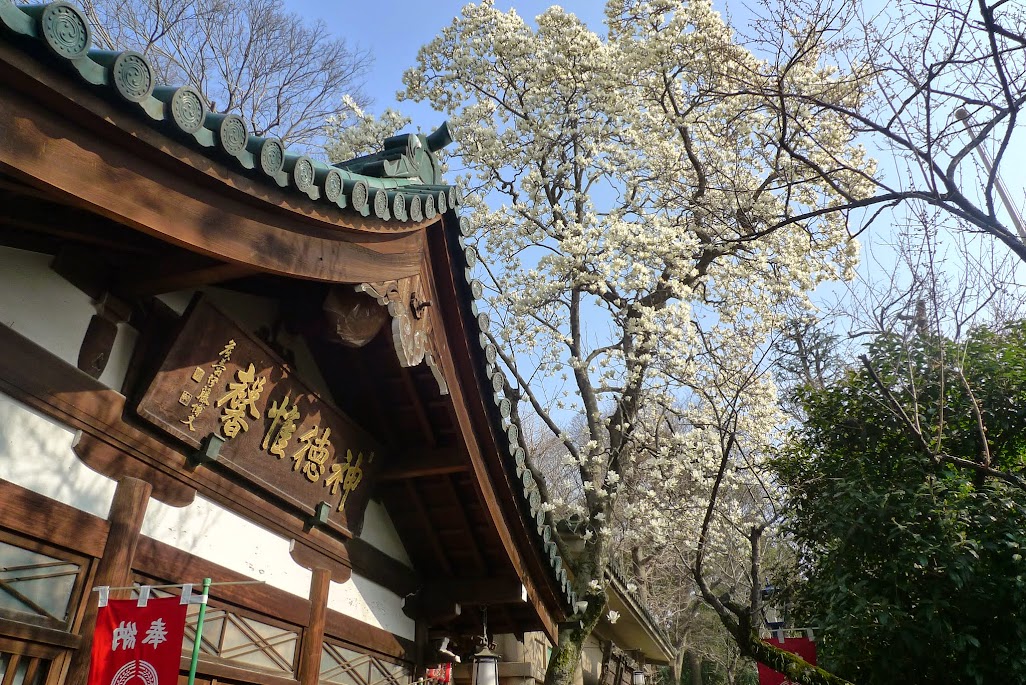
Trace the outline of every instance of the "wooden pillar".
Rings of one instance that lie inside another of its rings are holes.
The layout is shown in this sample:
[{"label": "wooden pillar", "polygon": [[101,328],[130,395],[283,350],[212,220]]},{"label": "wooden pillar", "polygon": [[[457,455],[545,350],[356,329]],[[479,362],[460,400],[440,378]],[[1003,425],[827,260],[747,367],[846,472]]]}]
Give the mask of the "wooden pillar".
[{"label": "wooden pillar", "polygon": [[428,651],[429,633],[429,626],[425,620],[417,618],[415,622],[414,647],[414,669],[415,679],[422,676],[427,665],[426,660]]},{"label": "wooden pillar", "polygon": [[327,604],[332,574],[330,570],[318,567],[313,569],[312,574],[309,600],[310,604],[310,614],[308,623],[304,631],[301,648],[298,678],[300,685],[318,685],[324,632],[326,622]]},{"label": "wooden pillar", "polygon": [[[122,586],[131,585],[132,565],[139,540],[141,528],[152,488],[148,482],[125,476],[118,483],[108,515],[109,531],[103,554],[99,561],[93,585]],[[87,685],[91,649],[97,609],[97,597],[96,593],[86,592],[86,605],[80,633],[82,642],[71,659],[65,685]]]}]

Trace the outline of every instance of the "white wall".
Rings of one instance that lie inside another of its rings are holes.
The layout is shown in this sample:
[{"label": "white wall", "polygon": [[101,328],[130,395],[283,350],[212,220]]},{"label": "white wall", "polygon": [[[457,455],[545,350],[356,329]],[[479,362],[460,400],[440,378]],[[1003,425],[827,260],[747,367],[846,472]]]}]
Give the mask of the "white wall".
[{"label": "white wall", "polygon": [[400,597],[383,587],[354,573],[348,582],[341,584],[331,582],[328,603],[329,608],[369,624],[383,629],[410,640],[414,640],[415,622],[402,612]]},{"label": "white wall", "polygon": [[[293,562],[289,554],[289,541],[262,528],[210,500],[197,496],[191,505],[181,508],[171,507],[156,500],[150,499],[142,528],[143,534],[181,550],[210,561],[295,595],[309,597],[311,573]],[[178,579],[185,583],[203,579]]]},{"label": "white wall", "polygon": [[[90,320],[96,310],[88,296],[49,268],[52,256],[0,246],[0,269],[3,285],[0,289],[0,322],[18,332],[73,366],[77,365],[78,353]],[[120,392],[137,334],[135,330],[124,324],[119,324],[117,337],[107,365],[99,381]]]},{"label": "white wall", "polygon": [[412,568],[412,563],[405,549],[402,544],[392,521],[384,506],[376,501],[370,499],[365,513],[363,527],[360,538],[387,555]]},{"label": "white wall", "polygon": [[[297,596],[308,597],[311,572],[294,563],[289,554],[289,541],[200,496],[189,507],[175,508],[150,499],[142,530],[143,534]],[[117,483],[85,467],[71,449],[75,432],[0,393],[0,478],[84,511],[106,519]],[[77,365],[78,352],[94,308],[90,298],[50,269],[51,256],[0,246],[0,321],[73,366]],[[414,623],[401,611],[401,598],[370,580],[354,575],[348,583],[331,585],[329,605],[332,609],[409,639],[414,639]],[[275,319],[277,304],[270,300],[211,288],[206,294],[230,316],[251,331]],[[386,554],[410,566],[409,559],[384,508],[372,500],[366,514],[363,538]],[[123,323],[100,383],[120,391],[138,333]],[[304,381],[327,399],[331,396],[303,340],[282,332],[282,342],[295,351],[298,370]],[[161,299],[181,313],[194,292],[171,293]],[[188,582],[202,579],[175,579]]]},{"label": "white wall", "polygon": [[39,414],[6,395],[0,394],[0,477],[34,492],[103,518],[107,518],[116,486],[115,482],[93,471],[80,461],[72,450],[75,432],[52,420]]},{"label": "white wall", "polygon": [[[150,500],[142,530],[143,534],[186,552],[203,558],[284,591],[304,598],[309,596],[311,572],[292,561],[289,552],[289,541],[198,495],[192,504],[183,508],[170,507],[155,500]],[[331,583],[328,605],[331,609],[412,640],[414,636],[414,622],[403,614],[400,597],[380,585],[354,574],[347,583]],[[200,578],[176,579],[185,582],[198,582]]]}]

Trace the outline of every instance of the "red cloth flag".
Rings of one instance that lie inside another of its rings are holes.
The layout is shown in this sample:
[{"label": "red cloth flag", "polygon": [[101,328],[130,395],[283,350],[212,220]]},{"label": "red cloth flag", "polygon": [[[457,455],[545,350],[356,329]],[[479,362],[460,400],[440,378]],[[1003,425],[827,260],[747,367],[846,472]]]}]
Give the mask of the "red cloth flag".
[{"label": "red cloth flag", "polygon": [[187,609],[178,597],[150,598],[145,606],[138,606],[137,600],[110,600],[107,605],[98,608],[88,685],[177,685]]},{"label": "red cloth flag", "polygon": [[[795,638],[785,638],[783,645],[776,639],[766,640],[767,643],[795,654],[811,665],[816,665],[816,647],[814,642],[806,637],[799,637]],[[780,685],[791,683],[784,675],[758,662],[759,685]]]}]

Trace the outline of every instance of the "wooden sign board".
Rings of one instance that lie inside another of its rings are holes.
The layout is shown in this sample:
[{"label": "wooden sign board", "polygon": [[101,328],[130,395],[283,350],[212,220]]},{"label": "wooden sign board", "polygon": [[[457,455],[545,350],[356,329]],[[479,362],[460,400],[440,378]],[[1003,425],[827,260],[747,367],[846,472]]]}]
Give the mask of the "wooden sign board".
[{"label": "wooden sign board", "polygon": [[211,433],[224,439],[216,462],[263,490],[313,516],[319,508],[328,512],[328,525],[351,537],[360,531],[364,512],[380,465],[381,448],[372,437],[339,410],[310,390],[272,350],[203,298],[197,298],[183,316],[182,325],[164,361],[136,407],[139,416],[197,450]]}]

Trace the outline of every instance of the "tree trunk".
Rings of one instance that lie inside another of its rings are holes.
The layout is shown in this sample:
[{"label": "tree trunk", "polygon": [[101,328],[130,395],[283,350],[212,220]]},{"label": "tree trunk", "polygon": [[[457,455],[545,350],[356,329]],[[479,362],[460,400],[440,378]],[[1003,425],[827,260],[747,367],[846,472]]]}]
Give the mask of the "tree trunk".
[{"label": "tree trunk", "polygon": [[648,560],[643,557],[642,550],[638,547],[632,547],[631,554],[633,571],[638,583],[638,588],[639,594],[643,602],[647,604],[649,599],[650,573]]},{"label": "tree trunk", "polygon": [[672,685],[680,685],[683,677],[683,663],[685,655],[685,650],[682,644],[675,651],[672,656],[673,657],[670,663],[672,681]]},{"label": "tree trunk", "polygon": [[702,660],[700,655],[692,649],[687,655],[689,663],[689,667],[691,672],[691,685],[703,685],[702,666]]},{"label": "tree trunk", "polygon": [[606,599],[604,591],[593,591],[582,598],[588,602],[588,606],[579,621],[570,622],[560,625],[558,642],[553,648],[546,671],[544,685],[574,685],[575,672],[580,667],[583,644],[593,631],[605,609]]},{"label": "tree trunk", "polygon": [[800,685],[853,685],[852,683],[804,661],[797,655],[771,645],[758,638],[754,633],[749,633],[745,644],[741,645],[742,653],[783,674],[791,681]]},{"label": "tree trunk", "polygon": [[[608,561],[608,542],[602,536],[596,535],[585,543],[584,549],[574,561],[574,586],[580,600],[588,602],[583,612],[578,612],[566,623],[560,625],[557,644],[553,648],[546,671],[544,685],[574,685],[575,672],[580,667],[583,645],[598,623],[606,608],[605,571]],[[592,586],[597,581],[598,589]]]}]

